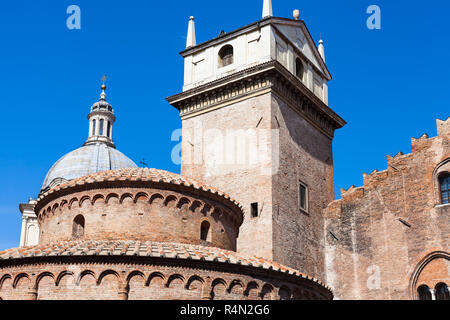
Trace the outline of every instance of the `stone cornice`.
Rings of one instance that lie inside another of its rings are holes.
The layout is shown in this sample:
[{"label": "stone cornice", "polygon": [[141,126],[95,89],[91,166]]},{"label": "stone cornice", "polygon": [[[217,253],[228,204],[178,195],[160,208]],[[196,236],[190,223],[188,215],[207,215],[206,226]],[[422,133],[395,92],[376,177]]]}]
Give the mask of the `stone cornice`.
[{"label": "stone cornice", "polygon": [[185,119],[226,106],[244,99],[270,92],[274,93],[299,114],[328,137],[333,138],[335,130],[343,127],[347,123],[312,92],[298,79],[277,61],[273,60],[268,62],[252,67],[181,93],[167,98],[168,102],[180,111],[181,118]]},{"label": "stone cornice", "polygon": [[34,212],[34,209],[35,205],[33,204],[19,204],[19,208],[22,214],[25,212],[23,211],[30,211]]},{"label": "stone cornice", "polygon": [[109,147],[116,149],[116,148],[115,144],[110,140],[112,139],[102,136],[95,136],[88,138],[88,139],[83,145],[83,146],[101,143],[105,144]]},{"label": "stone cornice", "polygon": [[115,122],[116,118],[114,114],[106,110],[95,110],[97,111],[92,111],[88,116],[88,120],[92,119],[90,118],[97,115],[103,116],[107,116],[109,120],[113,123]]}]

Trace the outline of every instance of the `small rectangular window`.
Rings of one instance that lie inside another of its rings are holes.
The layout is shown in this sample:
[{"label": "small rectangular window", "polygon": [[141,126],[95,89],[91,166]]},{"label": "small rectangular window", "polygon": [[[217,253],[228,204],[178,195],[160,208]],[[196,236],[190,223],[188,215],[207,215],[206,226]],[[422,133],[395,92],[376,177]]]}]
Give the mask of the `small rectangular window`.
[{"label": "small rectangular window", "polygon": [[258,203],[252,203],[251,206],[251,215],[253,218],[258,217]]},{"label": "small rectangular window", "polygon": [[308,190],[307,186],[300,182],[299,189],[299,205],[300,209],[306,212],[308,212]]}]

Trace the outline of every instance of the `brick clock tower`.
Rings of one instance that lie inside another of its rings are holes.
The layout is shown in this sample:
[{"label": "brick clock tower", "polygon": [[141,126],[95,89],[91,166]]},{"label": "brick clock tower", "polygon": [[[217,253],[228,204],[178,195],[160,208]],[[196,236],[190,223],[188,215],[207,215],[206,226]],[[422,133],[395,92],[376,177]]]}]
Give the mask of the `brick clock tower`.
[{"label": "brick clock tower", "polygon": [[170,104],[179,110],[182,121],[182,140],[181,175],[195,178],[224,191],[239,201],[244,208],[245,218],[238,237],[238,252],[266,258],[295,268],[323,280],[325,270],[324,253],[324,217],[322,211],[334,198],[332,143],[334,131],[347,123],[328,106],[328,82],[331,76],[326,66],[322,39],[317,48],[304,22],[299,19],[299,10],[294,10],[294,19],[272,17],[272,8],[270,0],[264,0],[263,19],[231,32],[221,32],[219,36],[201,44],[196,44],[194,17],[190,17],[186,49],[181,52],[185,62],[183,92],[167,98]]}]

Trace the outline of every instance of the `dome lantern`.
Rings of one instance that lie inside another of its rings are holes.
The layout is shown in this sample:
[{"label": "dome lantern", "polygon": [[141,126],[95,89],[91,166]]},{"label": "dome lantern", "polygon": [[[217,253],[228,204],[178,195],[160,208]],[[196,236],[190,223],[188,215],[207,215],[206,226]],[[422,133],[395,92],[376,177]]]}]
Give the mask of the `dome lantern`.
[{"label": "dome lantern", "polygon": [[106,75],[102,79],[103,83],[101,87],[102,90],[99,101],[93,104],[91,108],[91,111],[88,117],[89,121],[89,132],[87,142],[86,140],[85,145],[88,145],[96,143],[102,143],[106,144],[111,147],[115,148],[112,138],[112,133],[113,125],[115,121],[114,111],[112,107],[106,100],[106,92],[105,94],[106,87],[105,83],[106,79]]},{"label": "dome lantern", "polygon": [[116,148],[112,139],[112,127],[115,121],[114,111],[111,105],[106,100],[105,86],[106,76],[103,76],[102,90],[99,101],[93,104],[88,116],[89,122],[89,133],[88,138],[81,148],[79,148],[67,154],[61,158],[51,167],[46,176],[41,189],[41,193],[62,184],[77,178],[99,172],[127,168],[133,168],[137,167],[135,163],[119,151]]}]

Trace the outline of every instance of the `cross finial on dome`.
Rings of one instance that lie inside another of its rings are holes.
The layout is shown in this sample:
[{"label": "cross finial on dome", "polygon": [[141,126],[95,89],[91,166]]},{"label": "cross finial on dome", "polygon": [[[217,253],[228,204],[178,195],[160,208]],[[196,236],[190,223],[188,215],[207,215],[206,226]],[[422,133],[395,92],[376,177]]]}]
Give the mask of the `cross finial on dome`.
[{"label": "cross finial on dome", "polygon": [[101,96],[100,100],[102,100],[106,101],[106,92],[105,94],[106,87],[105,83],[107,79],[106,75],[103,75],[102,80],[101,78],[102,82],[102,87],[101,85],[102,92],[100,98]]}]

